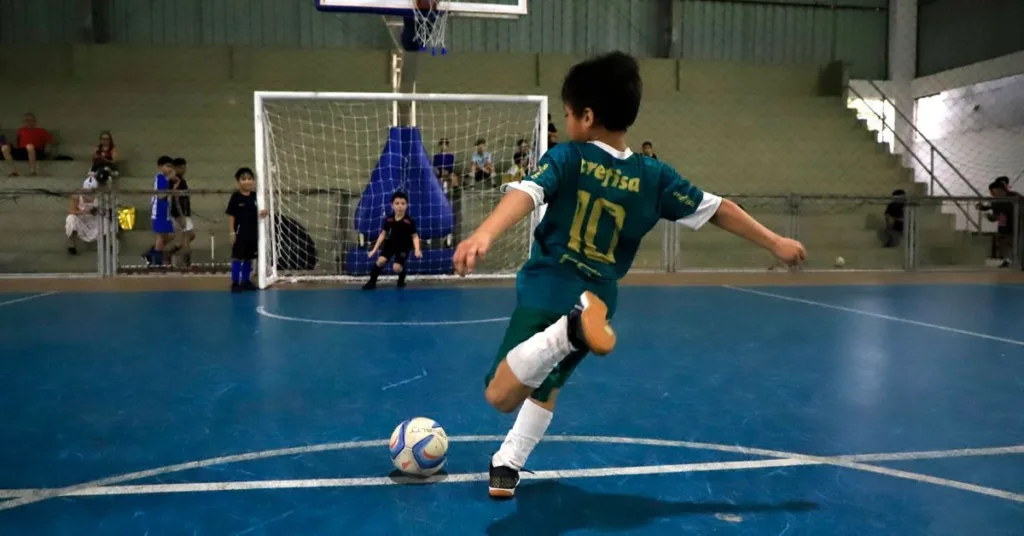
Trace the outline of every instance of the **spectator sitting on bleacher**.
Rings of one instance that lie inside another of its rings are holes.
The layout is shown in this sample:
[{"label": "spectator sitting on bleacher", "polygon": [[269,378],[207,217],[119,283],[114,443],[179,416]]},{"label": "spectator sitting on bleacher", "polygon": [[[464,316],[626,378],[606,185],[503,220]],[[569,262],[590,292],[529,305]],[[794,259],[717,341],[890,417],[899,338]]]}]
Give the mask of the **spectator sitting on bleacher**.
[{"label": "spectator sitting on bleacher", "polygon": [[93,194],[99,185],[94,173],[90,173],[82,185],[82,193],[70,196],[68,215],[66,216],[65,229],[67,240],[67,250],[70,255],[77,255],[76,237],[85,242],[90,243],[97,240],[100,230],[100,220],[97,200]]},{"label": "spectator sitting on bleacher", "polygon": [[18,129],[14,146],[5,143],[0,149],[5,159],[11,166],[10,176],[19,176],[14,161],[28,161],[30,175],[37,176],[37,160],[46,159],[46,146],[53,142],[53,136],[46,130],[37,126],[36,116],[31,112],[25,114],[23,126]]},{"label": "spectator sitting on bleacher", "polygon": [[495,170],[492,153],[486,151],[486,141],[483,137],[476,141],[476,149],[471,158],[472,163],[471,168],[471,174],[477,182],[490,179],[493,175]]},{"label": "spectator sitting on bleacher", "polygon": [[653,148],[653,143],[650,141],[644,141],[642,145],[642,151],[643,155],[658,161],[658,158]]},{"label": "spectator sitting on bleacher", "polygon": [[100,140],[94,153],[92,163],[94,171],[101,167],[108,167],[113,171],[117,170],[118,150],[112,137],[112,134],[108,131],[103,131],[100,135]]},{"label": "spectator sitting on bleacher", "polygon": [[517,148],[515,153],[513,155],[513,163],[519,168],[520,172],[524,172],[531,167],[530,143],[524,138],[520,138],[516,143]]},{"label": "spectator sitting on bleacher", "polygon": [[448,138],[441,138],[438,143],[438,151],[433,157],[432,163],[436,174],[444,187],[445,192],[449,186],[455,187],[459,186],[458,176],[454,173],[455,167],[455,155],[450,152]]}]

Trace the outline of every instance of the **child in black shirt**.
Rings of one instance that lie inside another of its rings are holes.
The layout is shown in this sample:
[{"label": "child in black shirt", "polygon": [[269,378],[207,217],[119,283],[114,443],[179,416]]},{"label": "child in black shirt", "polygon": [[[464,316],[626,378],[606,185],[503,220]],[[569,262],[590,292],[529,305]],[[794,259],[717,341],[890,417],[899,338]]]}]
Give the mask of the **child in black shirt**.
[{"label": "child in black shirt", "polygon": [[238,292],[258,289],[251,281],[252,261],[257,257],[258,247],[258,218],[266,216],[267,210],[258,211],[253,170],[244,167],[237,170],[235,176],[239,191],[232,194],[225,211],[228,216],[232,243],[232,260],[231,265],[232,281],[231,292]]},{"label": "child in black shirt", "polygon": [[997,223],[997,232],[993,240],[993,255],[1004,260],[1000,267],[1009,267],[1014,256],[1014,226],[1018,217],[1017,209],[1019,194],[1009,189],[1009,177],[999,177],[989,185],[990,194],[997,199],[990,204],[978,207],[989,210],[988,220]]},{"label": "child in black shirt", "polygon": [[377,280],[384,267],[389,260],[393,260],[392,270],[398,275],[398,288],[404,288],[406,275],[404,267],[410,248],[418,259],[422,257],[419,238],[414,220],[407,214],[408,204],[408,198],[404,192],[397,191],[393,194],[392,201],[393,215],[386,218],[382,230],[369,254],[370,259],[376,257],[376,261],[371,273],[370,280],[363,286],[364,290],[375,290]]}]

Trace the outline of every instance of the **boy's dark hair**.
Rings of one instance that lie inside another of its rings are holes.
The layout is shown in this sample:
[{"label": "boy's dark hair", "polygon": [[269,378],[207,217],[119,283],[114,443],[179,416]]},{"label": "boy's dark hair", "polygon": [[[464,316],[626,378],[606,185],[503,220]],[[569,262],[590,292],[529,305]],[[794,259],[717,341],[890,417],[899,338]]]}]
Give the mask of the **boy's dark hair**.
[{"label": "boy's dark hair", "polygon": [[516,141],[516,145],[517,147],[526,143],[528,141],[524,138],[521,138]]},{"label": "boy's dark hair", "polygon": [[1010,183],[1010,180],[1008,176],[1000,176],[995,179],[994,183],[1000,183],[1008,187]]},{"label": "boy's dark hair", "polygon": [[649,141],[645,141],[642,143],[642,147],[644,148],[649,147],[653,148],[653,143]]},{"label": "boy's dark hair", "polygon": [[480,146],[478,145],[486,144],[486,139],[482,138],[478,138],[475,144],[475,145]]},{"label": "boy's dark hair", "polygon": [[439,139],[438,146],[450,144],[449,140],[447,138],[443,137]]},{"label": "boy's dark hair", "polygon": [[252,169],[247,167],[241,167],[236,171],[235,176],[236,181],[240,180],[243,175],[247,174],[253,177],[256,177]]},{"label": "boy's dark hair", "polygon": [[406,201],[408,204],[408,197],[406,193],[402,191],[395,191],[392,196],[392,202],[393,202],[397,199],[402,199]]},{"label": "boy's dark hair", "polygon": [[905,196],[906,192],[902,189],[897,189],[892,191],[891,195],[894,196]]},{"label": "boy's dark hair", "polygon": [[187,162],[185,158],[181,157],[177,157],[175,158],[174,158],[172,163],[175,167],[180,166],[187,165]]},{"label": "boy's dark hair", "polygon": [[161,167],[165,165],[169,164],[173,165],[173,158],[169,156],[163,155],[165,156],[160,156],[157,161],[157,165]]},{"label": "boy's dark hair", "polygon": [[995,190],[999,190],[1006,191],[1008,187],[1006,183],[998,179],[994,180],[988,187],[990,191]]},{"label": "boy's dark hair", "polygon": [[593,112],[595,124],[614,132],[623,132],[633,125],[639,112],[643,86],[636,59],[626,53],[615,51],[586,60],[572,67],[564,79],[561,94],[564,103],[576,117],[582,116],[585,109],[589,108]]}]

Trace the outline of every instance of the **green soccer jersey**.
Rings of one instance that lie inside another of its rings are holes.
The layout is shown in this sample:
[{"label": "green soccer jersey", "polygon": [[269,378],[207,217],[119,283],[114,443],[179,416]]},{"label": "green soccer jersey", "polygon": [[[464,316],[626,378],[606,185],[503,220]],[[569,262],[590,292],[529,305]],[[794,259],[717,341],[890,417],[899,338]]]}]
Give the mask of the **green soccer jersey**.
[{"label": "green soccer jersey", "polygon": [[620,152],[601,142],[580,143],[559,143],[541,158],[537,171],[512,187],[530,194],[538,205],[546,203],[546,211],[534,234],[534,241],[530,257],[519,273],[517,291],[520,306],[560,310],[571,306],[583,290],[593,290],[614,309],[617,283],[630,269],[641,241],[660,219],[672,220],[696,229],[700,227],[714,215],[721,201],[719,197],[702,191],[681,177],[671,166],[628,150]]}]

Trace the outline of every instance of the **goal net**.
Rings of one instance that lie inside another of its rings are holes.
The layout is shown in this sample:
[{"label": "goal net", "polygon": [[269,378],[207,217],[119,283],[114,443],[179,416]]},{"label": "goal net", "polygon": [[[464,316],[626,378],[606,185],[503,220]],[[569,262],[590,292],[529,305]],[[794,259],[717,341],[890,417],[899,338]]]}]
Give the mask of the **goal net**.
[{"label": "goal net", "polygon": [[[547,98],[543,96],[367,93],[257,92],[254,99],[257,185],[261,206],[270,212],[260,225],[259,280],[261,288],[283,281],[318,281],[345,280],[366,277],[375,261],[369,255],[387,217],[391,216],[394,192],[404,192],[422,244],[422,258],[410,254],[405,269],[411,277],[451,277],[454,246],[485,218],[502,197],[500,186],[528,174],[547,147]],[[511,277],[528,256],[536,217],[520,223],[498,240],[474,274],[483,277]],[[383,273],[391,274],[390,262]]]}]

